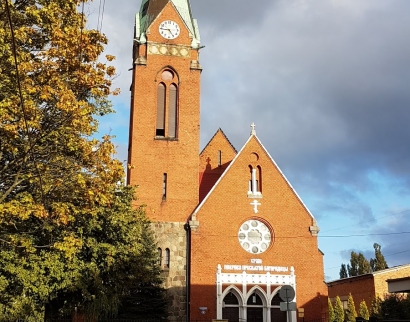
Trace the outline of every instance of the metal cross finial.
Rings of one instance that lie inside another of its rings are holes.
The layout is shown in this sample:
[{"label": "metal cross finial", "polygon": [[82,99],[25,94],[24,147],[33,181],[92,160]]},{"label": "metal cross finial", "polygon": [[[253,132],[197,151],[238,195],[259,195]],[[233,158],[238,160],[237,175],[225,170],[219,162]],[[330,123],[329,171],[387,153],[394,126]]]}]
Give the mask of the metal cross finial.
[{"label": "metal cross finial", "polygon": [[255,128],[256,126],[253,122],[251,125],[252,130],[251,131],[251,135],[256,135],[256,131]]}]

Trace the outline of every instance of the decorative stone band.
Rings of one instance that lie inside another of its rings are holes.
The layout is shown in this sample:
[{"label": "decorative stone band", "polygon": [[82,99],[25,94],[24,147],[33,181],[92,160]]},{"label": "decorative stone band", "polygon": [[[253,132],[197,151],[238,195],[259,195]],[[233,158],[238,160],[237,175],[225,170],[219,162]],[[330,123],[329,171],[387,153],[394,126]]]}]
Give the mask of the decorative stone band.
[{"label": "decorative stone band", "polygon": [[294,268],[291,268],[290,274],[272,274],[268,272],[264,274],[258,274],[246,273],[245,271],[241,273],[222,273],[222,269],[220,265],[218,265],[217,278],[217,283],[226,284],[253,284],[276,285],[294,285],[295,281]]},{"label": "decorative stone band", "polygon": [[170,45],[153,43],[149,43],[148,46],[148,54],[151,55],[159,55],[170,56],[185,57],[189,57],[190,55],[190,49],[192,49],[188,46],[177,45]]}]

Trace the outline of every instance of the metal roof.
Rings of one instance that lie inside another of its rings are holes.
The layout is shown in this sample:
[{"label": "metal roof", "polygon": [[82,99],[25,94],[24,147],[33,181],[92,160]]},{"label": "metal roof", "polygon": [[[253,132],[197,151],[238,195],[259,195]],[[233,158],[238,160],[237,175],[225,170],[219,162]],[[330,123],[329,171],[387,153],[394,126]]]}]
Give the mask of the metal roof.
[{"label": "metal roof", "polygon": [[135,31],[135,39],[145,38],[145,33],[148,28],[169,2],[175,7],[181,18],[184,22],[186,26],[189,30],[193,37],[193,46],[199,46],[200,40],[199,30],[196,19],[192,18],[191,8],[189,0],[142,0],[140,11],[136,16]]}]

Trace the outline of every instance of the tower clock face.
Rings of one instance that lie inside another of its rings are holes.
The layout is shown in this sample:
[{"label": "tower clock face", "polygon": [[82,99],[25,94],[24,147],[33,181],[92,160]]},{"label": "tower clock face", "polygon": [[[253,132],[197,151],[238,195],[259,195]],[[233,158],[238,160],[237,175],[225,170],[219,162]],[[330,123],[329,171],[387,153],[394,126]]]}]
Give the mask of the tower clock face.
[{"label": "tower clock face", "polygon": [[159,32],[163,38],[168,39],[174,39],[178,37],[180,33],[180,29],[179,24],[171,20],[164,20],[159,26]]}]

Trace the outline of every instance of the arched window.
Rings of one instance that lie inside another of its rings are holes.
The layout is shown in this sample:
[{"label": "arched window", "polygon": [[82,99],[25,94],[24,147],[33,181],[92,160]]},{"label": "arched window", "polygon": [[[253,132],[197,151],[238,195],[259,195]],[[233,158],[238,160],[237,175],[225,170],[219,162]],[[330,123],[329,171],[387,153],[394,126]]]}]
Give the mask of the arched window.
[{"label": "arched window", "polygon": [[176,138],[177,136],[177,114],[178,116],[177,109],[177,102],[178,94],[177,87],[174,83],[169,86],[169,99],[168,126],[168,136],[171,138]]},{"label": "arched window", "polygon": [[250,164],[249,166],[249,174],[250,174],[249,178],[248,191],[248,195],[254,194],[253,193],[253,189],[252,178],[253,168]]},{"label": "arched window", "polygon": [[257,191],[260,193],[262,193],[262,171],[261,166],[258,165],[257,168]]},{"label": "arched window", "polygon": [[261,189],[262,175],[262,171],[260,165],[255,168],[250,165],[249,164],[250,178],[249,182],[248,195],[251,197],[255,197],[257,196],[261,197]]},{"label": "arched window", "polygon": [[178,137],[178,123],[179,103],[178,77],[176,73],[170,69],[164,69],[157,77],[158,86],[157,87],[157,103],[156,126],[156,137],[174,139]]},{"label": "arched window", "polygon": [[165,268],[169,268],[170,266],[170,252],[169,248],[166,248],[165,252],[164,265]]},{"label": "arched window", "polygon": [[162,200],[166,200],[167,194],[167,173],[164,173],[163,176],[163,187],[162,196]]},{"label": "arched window", "polygon": [[164,137],[165,135],[165,119],[166,107],[165,103],[166,89],[165,84],[161,83],[158,85],[157,94],[157,106],[156,127],[156,136],[160,136]]},{"label": "arched window", "polygon": [[160,248],[158,248],[158,265],[161,266],[162,266],[162,249]]}]

